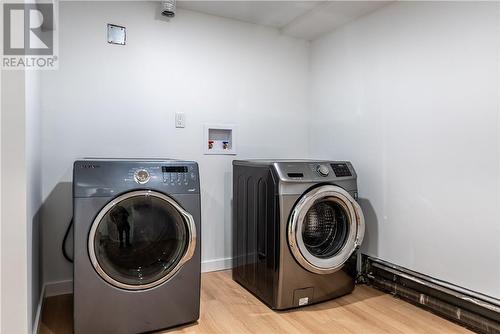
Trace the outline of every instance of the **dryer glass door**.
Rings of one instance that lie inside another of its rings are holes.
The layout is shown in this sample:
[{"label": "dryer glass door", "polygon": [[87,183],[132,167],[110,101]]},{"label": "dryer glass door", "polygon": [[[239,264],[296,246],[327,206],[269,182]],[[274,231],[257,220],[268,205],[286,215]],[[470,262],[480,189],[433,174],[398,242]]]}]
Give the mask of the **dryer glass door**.
[{"label": "dryer glass door", "polygon": [[94,221],[90,231],[88,243],[89,253],[93,266],[99,275],[110,284],[123,289],[136,290],[152,288],[166,281],[176,273],[186,261],[193,257],[196,240],[196,233],[193,217],[182,208],[171,198],[158,192],[144,190],[127,193],[115,199],[103,208]]},{"label": "dryer glass door", "polygon": [[340,269],[362,242],[365,227],[363,215],[359,206],[349,193],[340,187],[328,185],[312,189],[302,197],[293,209],[288,226],[288,240],[291,251],[295,258],[305,269],[318,274],[328,274]]}]

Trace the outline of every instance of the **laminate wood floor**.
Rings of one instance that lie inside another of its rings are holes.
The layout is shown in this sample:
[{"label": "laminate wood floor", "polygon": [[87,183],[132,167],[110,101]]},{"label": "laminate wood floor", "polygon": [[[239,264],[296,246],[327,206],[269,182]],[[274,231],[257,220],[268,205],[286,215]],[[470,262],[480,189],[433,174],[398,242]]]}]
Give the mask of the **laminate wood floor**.
[{"label": "laminate wood floor", "polygon": [[[466,329],[399,299],[364,285],[358,286],[352,294],[326,302],[289,311],[279,312],[273,311],[231,279],[231,271],[223,271],[202,274],[201,315],[198,322],[159,333],[257,333],[261,334],[274,333],[406,333],[472,333]],[[40,334],[72,334],[72,295],[62,295],[45,299],[40,330]]]}]

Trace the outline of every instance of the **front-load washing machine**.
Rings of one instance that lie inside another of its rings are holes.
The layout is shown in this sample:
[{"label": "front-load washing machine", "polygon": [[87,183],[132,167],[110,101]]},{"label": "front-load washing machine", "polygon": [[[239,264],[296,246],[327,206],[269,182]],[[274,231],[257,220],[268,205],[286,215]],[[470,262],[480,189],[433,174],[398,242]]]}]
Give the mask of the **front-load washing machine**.
[{"label": "front-load washing machine", "polygon": [[200,282],[200,193],[198,165],[191,161],[161,160],[94,160],[75,161],[74,166],[73,192],[74,200],[74,330],[75,334],[104,333],[139,333],[161,329],[195,321],[199,318]]},{"label": "front-load washing machine", "polygon": [[357,250],[363,239],[365,227],[363,214],[357,202],[357,185],[356,174],[351,163],[342,161],[324,161],[248,160],[250,161],[233,161],[233,278],[273,309],[286,309],[314,303],[341,296],[353,291],[355,283]]}]

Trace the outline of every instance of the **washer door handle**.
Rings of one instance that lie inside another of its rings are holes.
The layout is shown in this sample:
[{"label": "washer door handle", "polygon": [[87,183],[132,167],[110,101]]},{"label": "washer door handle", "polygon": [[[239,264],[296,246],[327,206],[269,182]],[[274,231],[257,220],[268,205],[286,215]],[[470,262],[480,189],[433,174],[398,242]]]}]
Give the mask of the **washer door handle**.
[{"label": "washer door handle", "polygon": [[358,249],[363,241],[365,233],[365,222],[363,213],[361,208],[358,202],[354,200],[351,203],[354,207],[356,214],[357,233],[356,236],[356,246]]}]

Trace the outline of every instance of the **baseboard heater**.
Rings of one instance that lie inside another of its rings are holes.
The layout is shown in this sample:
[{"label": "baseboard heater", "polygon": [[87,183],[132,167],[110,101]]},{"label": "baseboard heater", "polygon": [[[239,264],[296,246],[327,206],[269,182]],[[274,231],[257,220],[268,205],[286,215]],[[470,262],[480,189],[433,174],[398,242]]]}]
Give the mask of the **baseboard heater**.
[{"label": "baseboard heater", "polygon": [[500,334],[500,300],[465,289],[395,265],[382,260],[363,255],[364,276],[367,283],[379,289],[392,294],[400,298],[448,319],[479,333],[492,334]]}]

